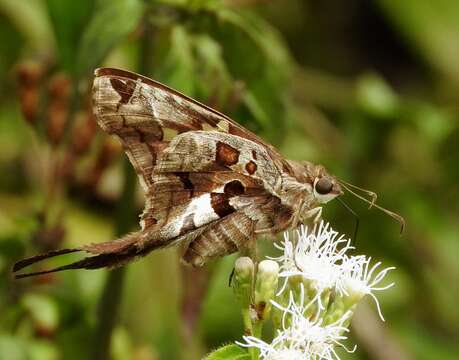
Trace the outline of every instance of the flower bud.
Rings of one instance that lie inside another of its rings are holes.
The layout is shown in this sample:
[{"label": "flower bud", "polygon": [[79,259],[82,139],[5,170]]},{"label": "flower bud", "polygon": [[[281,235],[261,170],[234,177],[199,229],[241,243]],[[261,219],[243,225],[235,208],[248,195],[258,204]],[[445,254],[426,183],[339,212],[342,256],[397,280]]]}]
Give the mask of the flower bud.
[{"label": "flower bud", "polygon": [[250,304],[251,298],[251,292],[253,279],[254,269],[254,264],[252,260],[248,257],[241,257],[236,260],[235,265],[234,271],[233,288],[237,299],[240,303],[242,307],[248,309]]},{"label": "flower bud", "polygon": [[274,261],[270,260],[265,260],[259,263],[255,288],[254,304],[258,319],[263,321],[269,314],[271,306],[271,301],[273,298],[278,286],[279,265]]}]

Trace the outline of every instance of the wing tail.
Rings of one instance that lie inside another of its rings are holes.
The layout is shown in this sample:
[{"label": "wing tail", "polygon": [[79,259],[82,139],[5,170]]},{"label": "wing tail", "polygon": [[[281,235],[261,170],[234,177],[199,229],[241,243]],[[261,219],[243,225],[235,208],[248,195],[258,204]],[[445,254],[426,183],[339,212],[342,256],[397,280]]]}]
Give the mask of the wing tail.
[{"label": "wing tail", "polygon": [[93,254],[93,256],[88,256],[78,261],[73,262],[69,264],[57,267],[47,270],[19,274],[15,274],[15,278],[17,279],[67,270],[74,269],[96,269],[106,267],[117,267],[125,264],[146,253],[142,246],[137,246],[139,242],[143,240],[141,236],[141,231],[127,235],[120,239],[78,248],[71,248],[56,250],[30,257],[19,261],[14,264],[12,271],[16,273],[24,268],[44,260],[66,254],[82,251]]},{"label": "wing tail", "polygon": [[[54,268],[47,270],[28,273],[18,274],[15,275],[15,278],[18,279],[40,275],[56,272],[73,269],[96,269],[104,267],[112,266],[117,265],[114,259],[113,254],[101,254],[101,255],[85,257],[84,259],[62,266]],[[123,256],[117,256],[115,257],[118,259]],[[127,257],[126,253],[123,257]]]},{"label": "wing tail", "polygon": [[13,267],[13,272],[16,272],[35,263],[39,262],[43,260],[61,255],[76,252],[81,251],[81,249],[75,248],[67,248],[69,249],[64,249],[56,250],[26,258],[15,263]]}]

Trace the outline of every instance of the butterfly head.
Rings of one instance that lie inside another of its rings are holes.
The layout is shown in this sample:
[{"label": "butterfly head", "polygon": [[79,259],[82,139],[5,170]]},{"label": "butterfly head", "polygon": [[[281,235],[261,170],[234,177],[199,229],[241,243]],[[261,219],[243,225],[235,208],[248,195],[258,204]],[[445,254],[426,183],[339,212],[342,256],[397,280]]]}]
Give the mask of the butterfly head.
[{"label": "butterfly head", "polygon": [[322,204],[326,203],[335,198],[343,194],[340,184],[331,176],[327,174],[314,178],[313,187],[314,195],[318,202]]},{"label": "butterfly head", "polygon": [[324,167],[320,165],[316,165],[306,162],[305,161],[304,166],[306,169],[306,175],[308,180],[312,187],[314,196],[318,204],[324,204],[339,196],[343,194],[342,188],[340,184],[337,179],[329,174]]}]

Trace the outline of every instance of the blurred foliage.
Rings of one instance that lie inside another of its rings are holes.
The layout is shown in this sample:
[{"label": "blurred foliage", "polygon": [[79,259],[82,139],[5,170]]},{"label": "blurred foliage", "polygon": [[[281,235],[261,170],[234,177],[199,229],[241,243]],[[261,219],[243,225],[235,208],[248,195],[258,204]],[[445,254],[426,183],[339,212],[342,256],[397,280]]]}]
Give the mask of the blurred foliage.
[{"label": "blurred foliage", "polygon": [[[381,204],[402,214],[407,219],[407,230],[400,238],[396,224],[378,211],[368,211],[359,201],[345,194],[344,199],[361,217],[357,243],[360,251],[399,269],[391,275],[397,286],[380,297],[387,322],[383,324],[361,312],[369,329],[378,329],[376,337],[360,336],[357,330],[352,341],[360,346],[352,358],[384,359],[384,349],[392,349],[393,359],[457,359],[459,352],[459,259],[459,143],[459,2],[452,0],[307,1],[207,0],[21,0],[0,0],[0,297],[0,359],[13,360],[81,359],[91,357],[98,320],[98,302],[107,280],[106,271],[78,271],[15,282],[10,275],[11,264],[23,256],[50,249],[112,239],[117,206],[123,190],[122,152],[118,145],[99,131],[90,112],[89,94],[92,72],[96,66],[111,66],[140,71],[222,111],[279,147],[287,157],[321,163],[342,179],[378,192]],[[179,263],[176,249],[155,253],[128,267],[119,319],[113,332],[110,350],[112,359],[198,359],[217,347],[240,338],[243,327],[227,280],[235,257],[226,257],[191,276]],[[323,215],[340,231],[353,234],[355,219],[338,204],[327,205]],[[140,213],[143,199],[139,190],[134,200]],[[265,251],[272,251],[268,241],[260,241]],[[135,229],[136,218],[126,215]],[[237,351],[231,345],[220,351]]]}]

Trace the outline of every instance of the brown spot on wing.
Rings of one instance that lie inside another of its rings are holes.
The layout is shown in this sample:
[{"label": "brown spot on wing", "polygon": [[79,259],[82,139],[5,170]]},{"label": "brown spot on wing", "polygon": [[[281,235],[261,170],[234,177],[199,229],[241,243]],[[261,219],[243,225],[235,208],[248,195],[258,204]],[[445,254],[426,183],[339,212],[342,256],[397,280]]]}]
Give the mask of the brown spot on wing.
[{"label": "brown spot on wing", "polygon": [[234,212],[235,210],[229,203],[229,198],[230,198],[227,194],[219,193],[211,193],[211,205],[216,214],[221,218],[222,218]]},{"label": "brown spot on wing", "polygon": [[136,84],[133,80],[126,79],[123,81],[116,78],[110,78],[110,82],[114,90],[118,93],[121,98],[118,104],[118,108],[121,104],[127,104],[132,96],[136,86]]},{"label": "brown spot on wing", "polygon": [[216,152],[216,161],[219,165],[228,166],[233,165],[237,163],[239,159],[240,152],[236,149],[231,146],[220,141],[218,141],[216,147],[217,147]]},{"label": "brown spot on wing", "polygon": [[254,160],[257,160],[257,154],[255,150],[252,150],[252,156]]},{"label": "brown spot on wing", "polygon": [[257,168],[257,166],[255,162],[251,161],[249,161],[246,165],[245,167],[247,171],[250,175],[252,175],[256,172]]},{"label": "brown spot on wing", "polygon": [[238,180],[234,180],[229,182],[224,186],[224,193],[228,195],[229,196],[233,196],[240,195],[244,194],[245,189],[242,183]]}]

